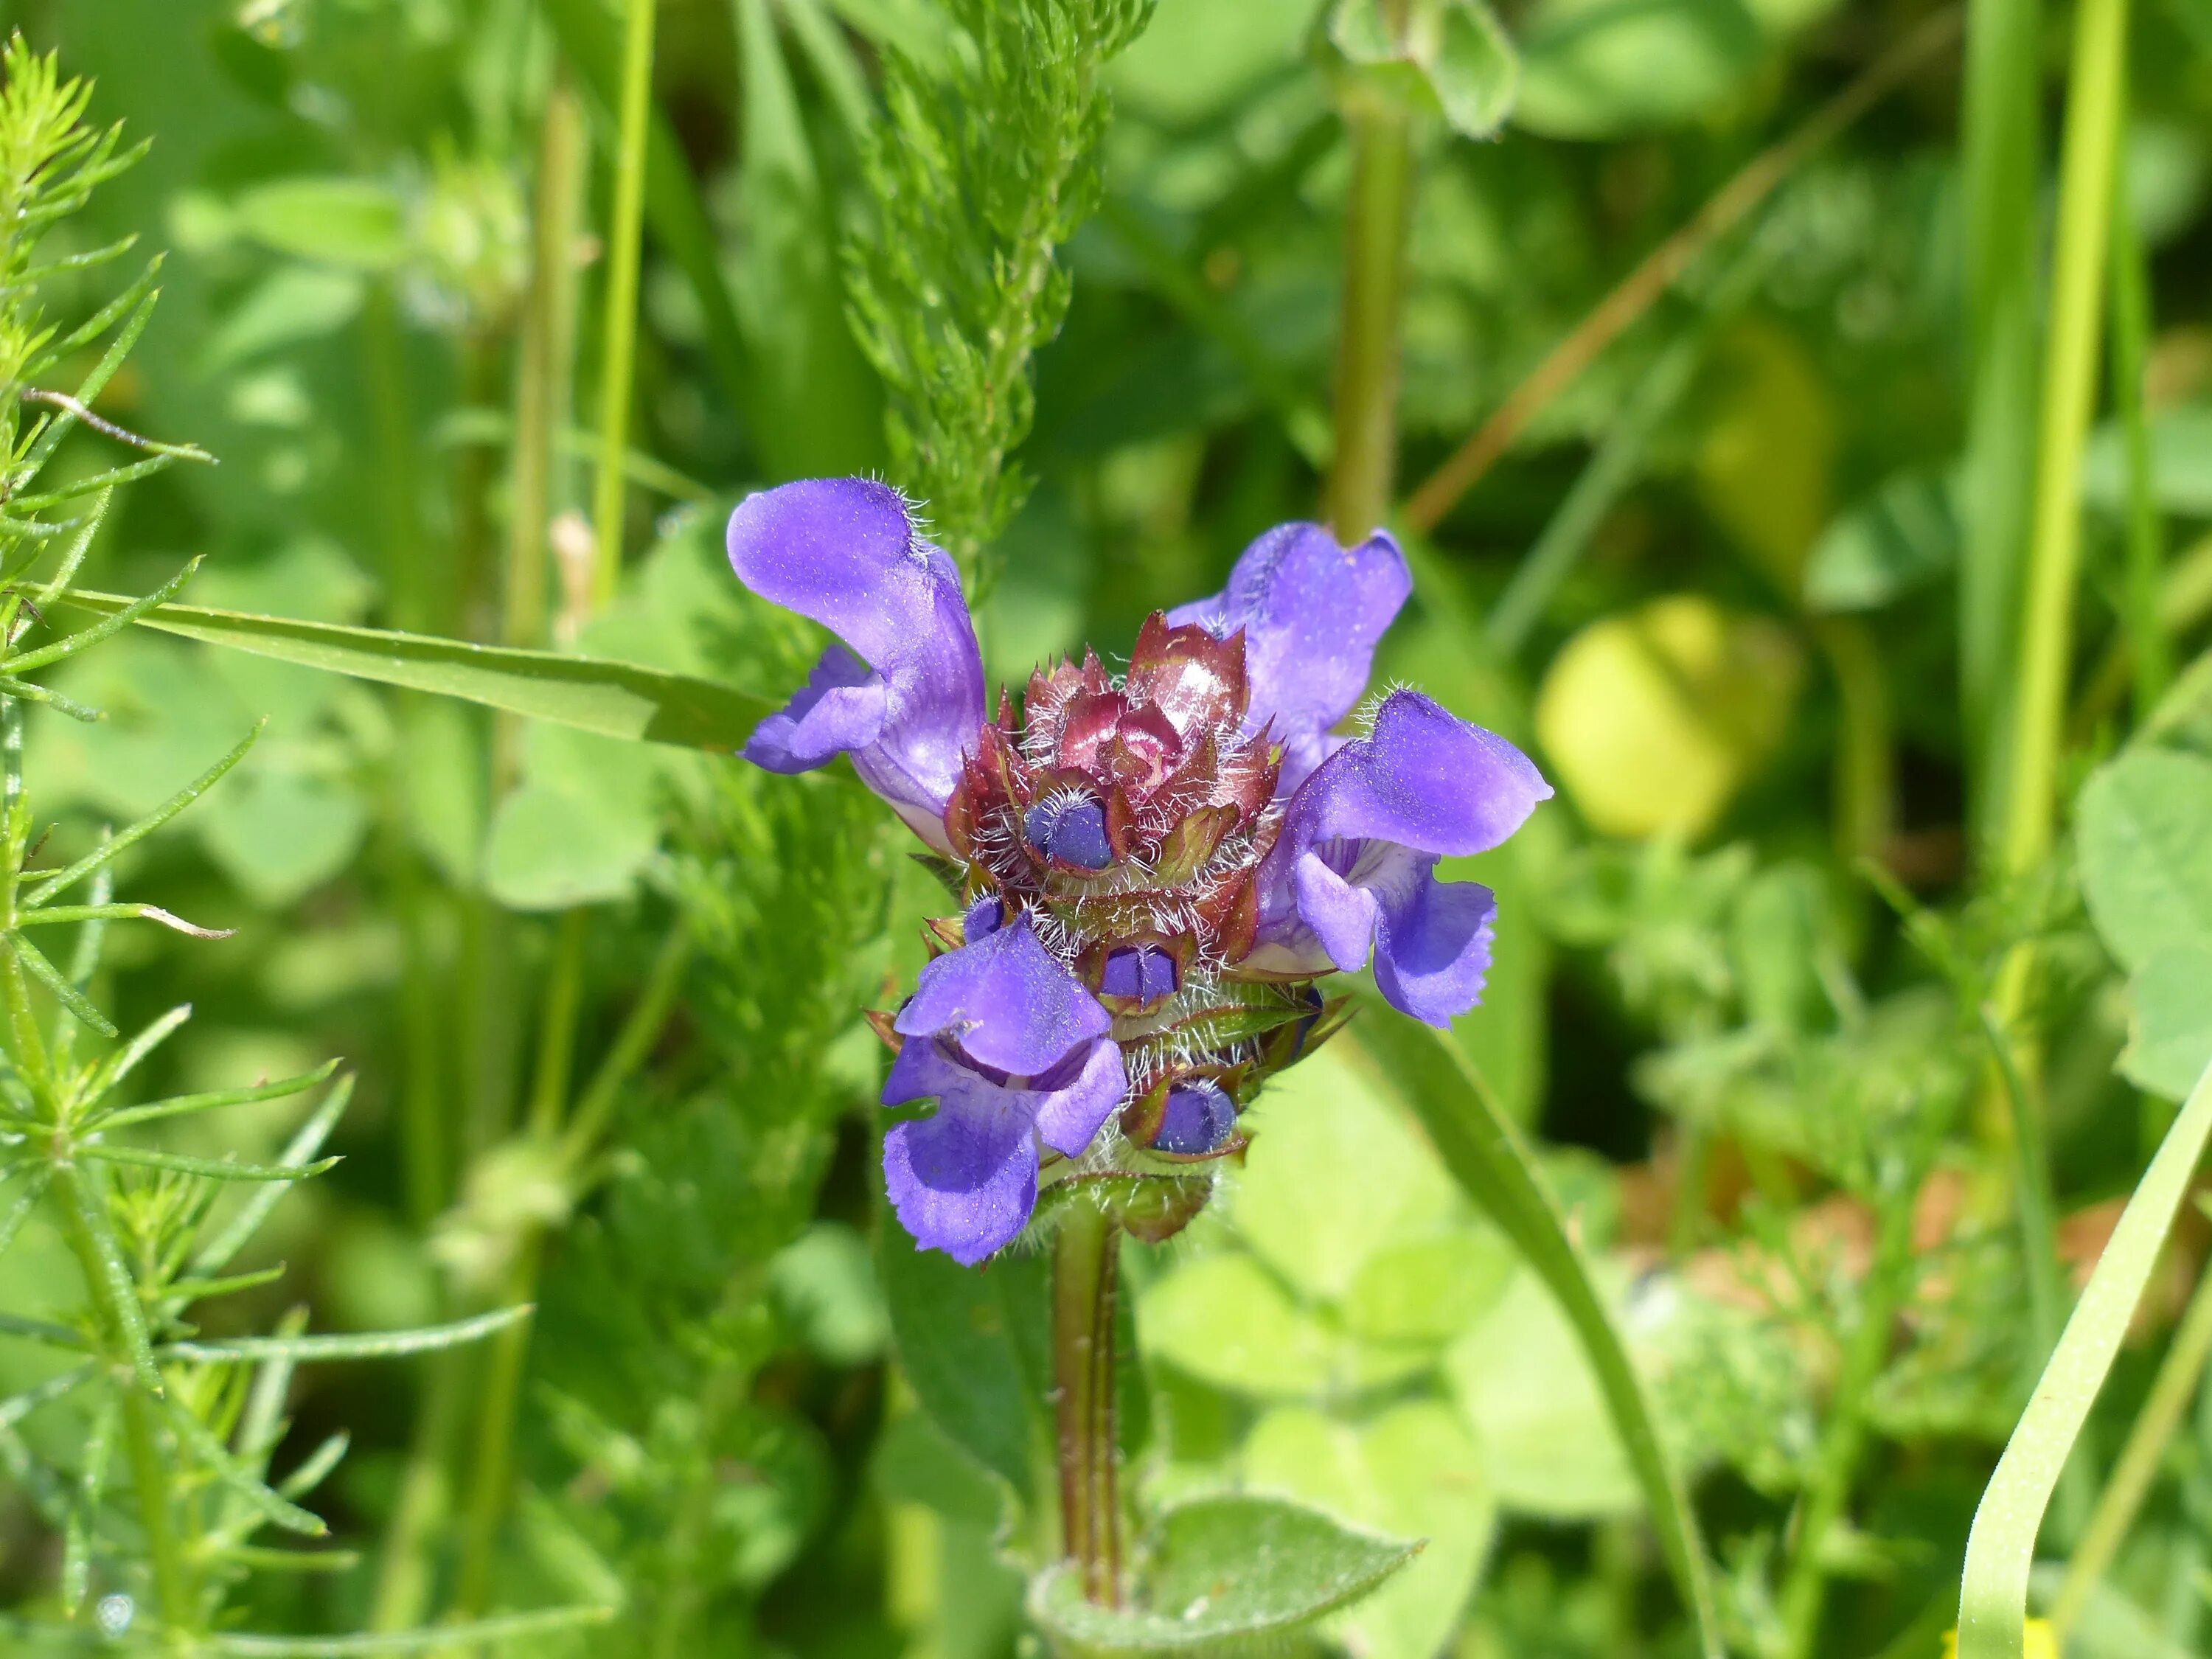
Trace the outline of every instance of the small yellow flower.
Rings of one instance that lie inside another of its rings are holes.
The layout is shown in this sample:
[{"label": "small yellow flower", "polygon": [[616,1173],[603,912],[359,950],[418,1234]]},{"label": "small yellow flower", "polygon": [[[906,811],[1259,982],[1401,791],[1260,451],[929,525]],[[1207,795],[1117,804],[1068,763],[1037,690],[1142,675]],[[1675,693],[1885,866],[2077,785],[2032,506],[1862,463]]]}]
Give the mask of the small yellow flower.
[{"label": "small yellow flower", "polygon": [[[2055,1629],[2048,1620],[2031,1620],[2027,1622],[2024,1632],[2024,1659],[2060,1659]],[[1955,1629],[1945,1634],[1942,1659],[1958,1659],[1958,1635]]]}]

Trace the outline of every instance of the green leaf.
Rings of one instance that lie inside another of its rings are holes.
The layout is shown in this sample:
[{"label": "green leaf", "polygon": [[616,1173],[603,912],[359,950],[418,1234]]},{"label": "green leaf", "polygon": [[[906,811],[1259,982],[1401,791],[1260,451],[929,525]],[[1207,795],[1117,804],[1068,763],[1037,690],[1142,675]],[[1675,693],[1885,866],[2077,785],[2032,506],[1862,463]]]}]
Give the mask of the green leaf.
[{"label": "green leaf", "polygon": [[1447,0],[1433,32],[1424,32],[1416,44],[1401,44],[1401,32],[1388,15],[1382,0],[1337,0],[1329,21],[1329,40],[1351,64],[1382,75],[1384,88],[1400,91],[1462,137],[1484,139],[1495,134],[1511,110],[1519,78],[1519,61],[1501,25],[1482,0]]},{"label": "green leaf", "polygon": [[2098,769],[2082,790],[2076,815],[2081,875],[2090,914],[2105,941],[2123,964],[2134,969],[2162,948],[2212,944],[2212,762],[2179,751],[2136,750]]},{"label": "green leaf", "polygon": [[918,1400],[949,1439],[983,1468],[1002,1477],[1018,1495],[1031,1492],[1035,1458],[1044,1456],[1048,1443],[1048,1300],[1047,1265],[1041,1255],[1002,1256],[984,1271],[963,1267],[941,1252],[921,1250],[887,1210],[879,1217],[877,1262],[889,1311],[894,1348]]},{"label": "green leaf", "polygon": [[2171,1099],[2180,1100],[2212,1061],[2212,942],[2161,947],[2146,958],[2130,978],[2130,1018],[2128,1043],[2118,1060],[2118,1070],[2138,1086]]},{"label": "green leaf", "polygon": [[373,180],[352,176],[283,178],[260,184],[243,192],[233,204],[238,225],[249,235],[275,251],[337,266],[374,271],[387,270],[403,261],[410,252],[404,206],[393,191]]},{"label": "green leaf", "polygon": [[1346,1522],[1389,1535],[1425,1540],[1422,1554],[1388,1584],[1332,1619],[1334,1631],[1349,1650],[1373,1659],[1431,1659],[1444,1649],[1474,1585],[1495,1529],[1496,1512],[1482,1454],[1453,1410],[1438,1401],[1402,1402],[1360,1424],[1340,1422],[1310,1407],[1280,1407],[1261,1419],[1244,1444],[1242,1462],[1246,1486],[1312,1504]]},{"label": "green leaf", "polygon": [[210,1362],[241,1362],[277,1358],[302,1362],[388,1358],[447,1348],[481,1340],[528,1317],[533,1309],[526,1304],[445,1324],[402,1331],[306,1336],[246,1338],[172,1342],[161,1348],[161,1358]]},{"label": "green leaf", "polygon": [[297,1637],[228,1633],[198,1638],[198,1645],[207,1654],[237,1656],[239,1659],[366,1659],[374,1656],[417,1654],[500,1644],[604,1624],[613,1619],[615,1609],[593,1607],[568,1607],[444,1625],[410,1632],[337,1637]]},{"label": "green leaf", "polygon": [[[143,618],[143,625],[201,641],[350,677],[456,698],[611,737],[728,752],[740,749],[754,727],[775,708],[768,701],[708,680],[619,663],[551,653],[487,647],[427,636],[168,604]],[[61,601],[105,614],[129,603],[112,595],[78,591]]]},{"label": "green leaf", "polygon": [[1519,23],[1522,70],[1516,125],[1548,138],[1599,139],[1668,128],[1687,123],[1741,88],[1759,64],[1766,46],[1758,21],[1741,0],[1542,0]]},{"label": "green leaf", "polygon": [[627,897],[659,846],[661,822],[659,774],[653,755],[636,745],[562,727],[539,725],[529,732],[523,782],[503,799],[493,817],[483,857],[484,888],[501,903],[520,910],[555,910]]},{"label": "green leaf", "polygon": [[1897,474],[1830,525],[1808,555],[1802,586],[1805,602],[1814,611],[1826,613],[1873,610],[1922,588],[1958,567],[1960,535],[1959,483],[1941,471],[1913,470]]},{"label": "green leaf", "polygon": [[2200,1076],[2124,1210],[1983,1495],[1970,1531],[1962,1579],[1958,1659],[2005,1659],[2021,1653],[2030,1571],[2045,1510],[2130,1324],[2212,1133],[2212,1067]]},{"label": "green leaf", "polygon": [[1193,1501],[1163,1514],[1146,1545],[1133,1608],[1109,1609],[1084,1601],[1077,1577],[1065,1565],[1050,1569],[1032,1582],[1029,1605],[1033,1620],[1073,1652],[1103,1655],[1201,1654],[1289,1632],[1367,1594],[1413,1559],[1420,1546],[1346,1528],[1317,1510],[1262,1497],[1226,1497]]},{"label": "green leaf", "polygon": [[1446,1035],[1377,1007],[1357,1030],[1358,1048],[1374,1057],[1380,1079],[1416,1111],[1454,1176],[1513,1243],[1554,1295],[1580,1340],[1650,1508],[1662,1552],[1697,1624],[1702,1650],[1712,1659],[1723,1654],[1702,1538],[1678,1472],[1660,1436],[1650,1403],[1589,1268],[1513,1124],[1500,1110],[1471,1063]]},{"label": "green leaf", "polygon": [[1258,1262],[1241,1252],[1200,1255],[1177,1267],[1146,1291],[1138,1308],[1140,1343],[1146,1354],[1176,1365],[1193,1376],[1233,1393],[1264,1399],[1304,1399],[1324,1393],[1352,1357],[1348,1345],[1334,1343],[1321,1323],[1295,1304],[1277,1279]]},{"label": "green leaf", "polygon": [[145,1167],[226,1181],[252,1182],[289,1182],[309,1178],[326,1171],[340,1160],[333,1156],[309,1164],[261,1165],[173,1154],[145,1149],[93,1144],[80,1147],[81,1156],[108,1163]]}]

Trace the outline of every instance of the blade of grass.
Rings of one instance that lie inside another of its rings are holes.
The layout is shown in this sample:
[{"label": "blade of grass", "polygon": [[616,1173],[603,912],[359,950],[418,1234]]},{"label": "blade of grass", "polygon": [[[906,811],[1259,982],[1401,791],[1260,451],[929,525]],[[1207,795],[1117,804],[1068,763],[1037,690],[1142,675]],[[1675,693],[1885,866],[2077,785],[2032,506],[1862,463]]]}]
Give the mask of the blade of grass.
[{"label": "blade of grass", "polygon": [[[2127,481],[2124,630],[2133,669],[2134,711],[2138,722],[2149,716],[2172,677],[2172,653],[2161,612],[2164,559],[2160,510],[2154,492],[2143,386],[2151,329],[2149,281],[2125,179],[2127,151],[2124,130],[2114,164],[2118,174],[2112,197],[2111,272],[2112,291],[2112,396],[2123,433]],[[2124,130],[2126,100],[2124,83],[2120,118]]]},{"label": "blade of grass", "polygon": [[333,1059],[306,1073],[242,1089],[174,1097],[141,1107],[126,1109],[94,1117],[82,1126],[87,1130],[109,1131],[133,1125],[206,1110],[284,1097],[307,1090],[330,1079],[343,1061]]},{"label": "blade of grass", "polygon": [[434,1351],[475,1341],[528,1317],[533,1309],[525,1304],[449,1323],[397,1332],[176,1341],[164,1345],[159,1352],[161,1358],[209,1362],[240,1362],[283,1358],[303,1363],[343,1360],[380,1359]]},{"label": "blade of grass", "polygon": [[1472,1062],[1447,1036],[1393,1012],[1380,1012],[1356,1030],[1356,1047],[1373,1059],[1375,1076],[1414,1110],[1453,1175],[1514,1243],[1554,1295],[1577,1334],[1647,1502],[1663,1555],[1695,1624],[1701,1650],[1711,1659],[1723,1655],[1705,1549],[1695,1516],[1622,1339],[1556,1204],[1514,1125],[1503,1113]]},{"label": "blade of grass", "polygon": [[2118,1552],[2159,1473],[2172,1437],[2196,1397],[2208,1354],[2212,1352],[2212,1273],[2203,1275],[2161,1362],[2153,1384],[2068,1565],[2049,1617],[2061,1644]]},{"label": "blade of grass", "polygon": [[131,1147],[92,1144],[80,1146],[78,1155],[98,1161],[189,1174],[219,1181],[288,1182],[313,1177],[328,1170],[341,1160],[334,1156],[308,1164],[252,1164],[181,1155]]},{"label": "blade of grass", "polygon": [[624,495],[623,458],[627,449],[635,349],[648,123],[652,110],[652,77],[656,0],[627,0],[623,51],[618,140],[615,162],[615,195],[608,238],[611,258],[603,316],[599,459],[592,518],[595,540],[594,599],[602,607],[614,597],[622,564]]},{"label": "blade of grass", "polygon": [[2111,1366],[2212,1133],[2212,1067],[2208,1067],[2191,1092],[2130,1199],[1985,1490],[1970,1531],[1961,1589],[1959,1659],[2022,1659],[2029,1577],[2038,1531],[2069,1455]]},{"label": "blade of grass", "polygon": [[[557,653],[489,647],[435,637],[170,604],[142,617],[140,624],[201,641],[370,681],[427,691],[609,736],[729,752],[741,748],[755,726],[775,709],[768,701],[715,682],[626,664]],[[114,596],[77,591],[62,602],[96,611],[117,609],[126,602]]]}]

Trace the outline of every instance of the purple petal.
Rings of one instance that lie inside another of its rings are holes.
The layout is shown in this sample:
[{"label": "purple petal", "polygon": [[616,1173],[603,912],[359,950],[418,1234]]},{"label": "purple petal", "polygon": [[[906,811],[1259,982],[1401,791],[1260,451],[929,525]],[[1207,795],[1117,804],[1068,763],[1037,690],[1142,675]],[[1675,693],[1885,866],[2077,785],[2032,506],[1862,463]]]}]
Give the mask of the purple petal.
[{"label": "purple petal", "polygon": [[1287,751],[1280,793],[1292,791],[1325,757],[1324,735],[1356,705],[1367,686],[1375,647],[1410,592],[1410,575],[1402,553],[1389,535],[1380,532],[1348,550],[1320,525],[1293,523],[1265,532],[1242,554],[1222,594],[1171,611],[1170,623],[1200,623],[1219,637],[1244,629],[1250,699],[1246,729],[1255,732],[1268,722]]},{"label": "purple petal", "polygon": [[1037,1182],[1037,1138],[1071,1157],[1079,1155],[1123,1097],[1127,1081],[1119,1048],[1110,1042],[1092,1040],[1051,1074],[1027,1088],[1004,1084],[963,1064],[935,1039],[918,1039],[904,1045],[892,1067],[882,1097],[888,1106],[934,1097],[939,1105],[931,1118],[894,1126],[885,1136],[884,1164],[887,1191],[901,1220],[921,1248],[942,1249],[969,1266],[1003,1247],[1019,1233],[1034,1209]]},{"label": "purple petal", "polygon": [[943,1036],[955,1042],[973,1061],[1010,1075],[1033,1076],[1047,1072],[1084,1042],[1105,1035],[1111,1018],[1074,975],[1036,939],[1026,911],[988,936],[937,958],[921,971],[915,994],[894,1020],[895,1030],[908,1036]]},{"label": "purple petal", "polygon": [[971,944],[979,942],[999,930],[1004,922],[1002,900],[995,894],[988,894],[970,906],[964,914],[963,922],[963,943]]},{"label": "purple petal", "polygon": [[939,1105],[927,1120],[894,1125],[884,1136],[884,1166],[888,1195],[902,1223],[921,1249],[943,1250],[964,1265],[974,1265],[1015,1238],[1035,1208],[1038,1167],[1030,1119],[1018,1092],[1004,1090],[944,1059],[934,1042],[918,1042],[903,1048],[884,1092],[887,1104],[934,1095]]},{"label": "purple petal", "polygon": [[1227,1138],[1236,1121],[1235,1105],[1218,1086],[1203,1080],[1174,1085],[1170,1091],[1152,1145],[1155,1150],[1173,1155],[1200,1156],[1217,1150]]},{"label": "purple petal", "polygon": [[802,481],[751,495],[738,506],[728,524],[728,551],[735,572],[751,591],[830,629],[874,673],[880,713],[871,732],[855,692],[865,686],[850,665],[825,659],[793,705],[763,725],[746,752],[775,769],[800,769],[849,751],[860,776],[933,846],[946,847],[942,812],[959,775],[962,755],[985,720],[984,678],[973,626],[951,559],[921,537],[897,492],[872,480],[848,478]]},{"label": "purple petal", "polygon": [[1461,720],[1419,694],[1400,692],[1385,700],[1370,735],[1346,744],[1318,768],[1287,805],[1283,831],[1263,868],[1261,914],[1251,966],[1273,971],[1354,970],[1375,956],[1378,989],[1400,1010],[1432,1024],[1443,1024],[1476,1003],[1487,968],[1494,898],[1478,884],[1439,884],[1433,876],[1439,857],[1484,852],[1508,837],[1551,791],[1526,757],[1504,739]]},{"label": "purple petal", "polygon": [[1101,989],[1103,994],[1146,1001],[1174,994],[1178,988],[1179,975],[1175,957],[1151,944],[1113,949],[1107,953],[1101,974]]},{"label": "purple petal", "polygon": [[840,754],[872,744],[880,734],[886,714],[884,679],[841,644],[827,647],[806,684],[783,710],[760,723],[742,750],[746,759],[770,771],[787,775],[814,769]]}]

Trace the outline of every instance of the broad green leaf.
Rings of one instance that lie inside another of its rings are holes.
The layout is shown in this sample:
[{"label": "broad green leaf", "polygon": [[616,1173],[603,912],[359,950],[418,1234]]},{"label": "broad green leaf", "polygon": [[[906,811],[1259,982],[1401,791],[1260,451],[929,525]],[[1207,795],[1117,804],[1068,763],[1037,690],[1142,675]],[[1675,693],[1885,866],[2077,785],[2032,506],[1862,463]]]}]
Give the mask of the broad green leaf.
[{"label": "broad green leaf", "polygon": [[[2154,418],[2148,428],[2153,495],[2163,512],[2194,518],[2212,518],[2212,407],[2200,403],[2165,410]],[[2089,505],[2116,514],[2125,506],[2128,492],[2124,434],[2116,422],[2100,428],[2085,450],[2081,481],[2084,500]]]},{"label": "broad green leaf", "polygon": [[1004,1507],[1003,1490],[946,1437],[926,1412],[911,1412],[893,1420],[878,1438],[871,1471],[877,1488],[887,1501],[920,1504],[945,1516],[988,1528],[999,1525]]},{"label": "broad green leaf", "polygon": [[[727,752],[738,749],[774,705],[742,691],[702,678],[584,657],[482,646],[433,637],[169,604],[143,619],[142,626],[331,672],[460,699],[607,736]],[[115,596],[80,591],[66,595],[62,602],[104,615],[128,602]]]},{"label": "broad green leaf", "polygon": [[211,796],[196,824],[203,847],[243,892],[265,908],[281,909],[349,867],[356,859],[369,827],[368,802],[343,780],[278,764],[271,756]]},{"label": "broad green leaf", "polygon": [[198,367],[210,378],[281,348],[334,334],[358,315],[365,295],[365,280],[356,271],[288,264],[273,272],[247,295],[212,331],[201,350]]},{"label": "broad green leaf", "polygon": [[1199,1256],[1177,1267],[1149,1289],[1139,1304],[1138,1328],[1144,1352],[1222,1389],[1264,1399],[1304,1399],[1323,1393],[1352,1358],[1347,1346],[1332,1338],[1315,1316],[1297,1305],[1278,1279],[1256,1261],[1239,1251]]},{"label": "broad green leaf", "polygon": [[2117,1064],[2120,1072],[2136,1085],[2171,1099],[2180,1100],[2212,1061],[2212,938],[2198,944],[2162,946],[2146,958],[2130,978],[2130,1020],[2128,1042]]},{"label": "broad green leaf", "polygon": [[378,271],[392,269],[407,257],[410,248],[404,207],[394,191],[368,179],[337,176],[281,179],[263,183],[244,191],[233,204],[238,227],[276,252],[337,266]]},{"label": "broad green leaf", "polygon": [[1217,1650],[1288,1632],[1366,1595],[1413,1559],[1418,1545],[1347,1528],[1315,1510],[1257,1496],[1199,1499],[1165,1512],[1146,1542],[1133,1608],[1107,1609],[1084,1601],[1079,1582],[1066,1566],[1052,1568],[1033,1581],[1029,1598],[1031,1617],[1073,1651],[1101,1655],[1189,1654]]},{"label": "broad green leaf", "polygon": [[984,1271],[963,1267],[939,1251],[921,1251],[887,1209],[879,1215],[877,1257],[896,1352],[917,1398],[950,1441],[1024,1497],[1031,1491],[1036,1462],[1049,1443],[1048,1264],[1041,1255],[1002,1256]]},{"label": "broad green leaf", "polygon": [[1495,134],[1512,106],[1520,68],[1513,46],[1483,0],[1446,0],[1434,26],[1408,44],[1382,0],[1335,0],[1329,18],[1328,37],[1347,63],[1380,76],[1386,93],[1440,117],[1448,127],[1462,137],[1483,139]]},{"label": "broad green leaf", "polygon": [[833,1365],[856,1366],[879,1358],[889,1343],[889,1319],[866,1241],[850,1225],[822,1220],[777,1253],[769,1265],[769,1286],[778,1310],[812,1352]]},{"label": "broad green leaf", "polygon": [[1231,1194],[1229,1212],[1237,1232],[1304,1298],[1335,1303],[1345,1296],[1370,1255],[1392,1243],[1425,1237],[1463,1212],[1462,1200],[1399,1103],[1379,1093],[1373,1080],[1332,1043],[1280,1076],[1256,1109],[1245,1167]]},{"label": "broad green leaf", "polygon": [[[1279,0],[1259,7],[1220,3],[1218,0],[1161,0],[1150,27],[1109,67],[1108,78],[1121,104],[1173,127],[1188,126],[1218,113],[1267,78],[1297,66],[1310,26],[1325,0]],[[837,0],[842,12],[854,0]]]},{"label": "broad green leaf", "polygon": [[1670,128],[1692,120],[1741,89],[1765,55],[1765,41],[1757,17],[1739,0],[1543,0],[1517,25],[1522,59],[1522,87],[1514,117],[1516,125],[1549,138],[1599,139]]},{"label": "broad green leaf", "polygon": [[[1478,1434],[1499,1504],[1510,1510],[1553,1521],[1582,1521],[1634,1512],[1640,1498],[1637,1480],[1608,1416],[1606,1401],[1571,1327],[1547,1287],[1532,1274],[1517,1274],[1497,1306],[1455,1343],[1444,1364],[1455,1400]],[[1609,1280],[1601,1286],[1607,1307],[1613,1310],[1619,1286]]]},{"label": "broad green leaf", "polygon": [[1242,1461],[1247,1487],[1310,1503],[1348,1523],[1389,1535],[1425,1540],[1421,1555],[1393,1580],[1330,1620],[1346,1649],[1371,1659],[1430,1659],[1443,1649],[1474,1586],[1495,1528],[1497,1513],[1481,1453],[1452,1408],[1437,1401],[1413,1401],[1392,1407],[1367,1422],[1349,1424],[1307,1407],[1280,1407],[1260,1419],[1245,1443]]},{"label": "broad green leaf", "polygon": [[1802,586],[1806,605],[1819,612],[1870,611],[1923,587],[1957,568],[1960,535],[1958,482],[1947,471],[1916,469],[1895,475],[1830,525],[1808,556]]},{"label": "broad green leaf", "polygon": [[1494,1306],[1515,1273],[1510,1246],[1492,1228],[1462,1224],[1434,1235],[1386,1247],[1366,1259],[1342,1300],[1346,1326],[1358,1337],[1370,1343],[1442,1345],[1459,1334]]},{"label": "broad green leaf", "polygon": [[530,732],[523,783],[504,798],[494,815],[483,856],[485,889],[502,904],[522,910],[555,910],[627,897],[659,845],[660,793],[653,757],[637,744],[559,726],[538,726]]},{"label": "broad green leaf", "polygon": [[1500,1110],[1469,1061],[1446,1036],[1379,1007],[1355,1028],[1359,1048],[1374,1058],[1377,1076],[1418,1114],[1450,1170],[1480,1208],[1501,1228],[1552,1291],[1577,1335],[1645,1497],[1663,1554],[1697,1625],[1700,1648],[1711,1659],[1723,1654],[1703,1541],[1679,1473],[1660,1436],[1651,1404],[1598,1285],[1514,1125]]},{"label": "broad green leaf", "polygon": [[2081,876],[2091,915],[2108,946],[2123,964],[2133,969],[2162,948],[2212,944],[2212,762],[2177,751],[2150,749],[2127,753],[2094,773],[2079,798],[2077,827]]}]

